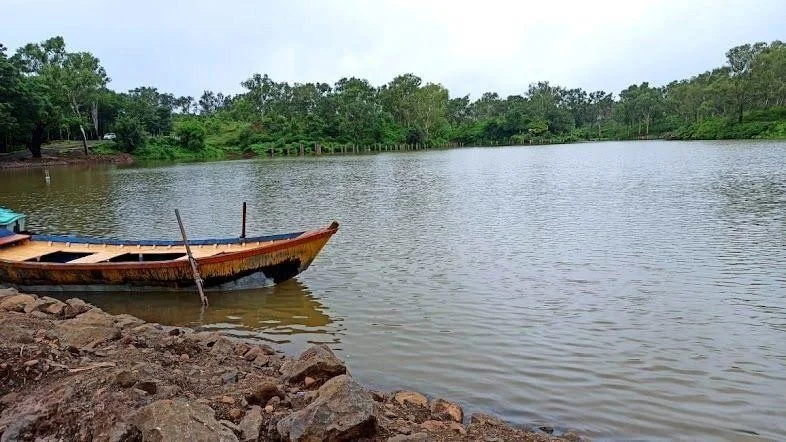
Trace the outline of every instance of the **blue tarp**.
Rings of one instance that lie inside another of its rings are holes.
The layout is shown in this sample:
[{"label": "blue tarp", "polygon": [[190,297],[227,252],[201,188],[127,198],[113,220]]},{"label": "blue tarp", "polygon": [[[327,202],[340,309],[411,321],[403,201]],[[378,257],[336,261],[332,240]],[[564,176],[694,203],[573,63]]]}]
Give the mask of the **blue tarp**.
[{"label": "blue tarp", "polygon": [[[66,242],[76,244],[100,244],[115,245],[134,246],[138,245],[145,246],[178,246],[183,244],[183,241],[160,240],[125,240],[103,239],[79,237],[47,235],[32,235],[31,239],[37,241]],[[296,232],[292,233],[254,237],[249,237],[244,239],[236,238],[214,239],[188,240],[190,245],[234,244],[257,242],[264,242],[276,240],[291,239],[299,236],[306,232]]]},{"label": "blue tarp", "polygon": [[26,217],[25,215],[17,213],[5,208],[0,207],[0,225],[8,225]]}]

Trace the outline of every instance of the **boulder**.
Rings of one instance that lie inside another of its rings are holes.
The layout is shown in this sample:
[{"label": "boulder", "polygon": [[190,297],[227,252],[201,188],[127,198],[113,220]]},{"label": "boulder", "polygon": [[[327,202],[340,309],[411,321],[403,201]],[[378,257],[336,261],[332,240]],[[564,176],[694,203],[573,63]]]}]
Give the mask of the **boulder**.
[{"label": "boulder", "polygon": [[123,330],[136,327],[140,325],[144,324],[144,321],[138,318],[128,314],[121,314],[119,315],[115,315],[114,320],[117,327]]},{"label": "boulder", "polygon": [[326,345],[315,345],[303,352],[298,359],[291,363],[284,365],[281,369],[283,377],[289,382],[299,382],[304,380],[307,376],[323,382],[334,377],[348,373],[345,365]]},{"label": "boulder", "polygon": [[1,300],[6,297],[13,296],[19,293],[17,289],[13,288],[0,288],[0,300]]},{"label": "boulder", "polygon": [[276,428],[280,436],[285,440],[298,441],[338,441],[374,437],[378,431],[377,418],[375,414],[374,401],[369,391],[364,388],[352,378],[346,375],[340,375],[327,381],[319,390],[318,398],[301,410],[288,415],[277,423]]},{"label": "boulder", "polygon": [[401,391],[394,394],[394,399],[399,405],[404,406],[408,403],[418,406],[423,407],[428,407],[428,399],[423,395],[417,392],[411,391]]},{"label": "boulder", "polygon": [[91,306],[80,299],[76,298],[72,298],[65,301],[66,305],[63,312],[63,316],[67,319],[73,318],[81,314],[86,312],[92,308]]},{"label": "boulder", "polygon": [[58,300],[54,300],[57,301],[45,306],[40,310],[43,312],[54,316],[59,317],[63,316],[65,309],[68,305]]},{"label": "boulder", "polygon": [[241,431],[241,441],[256,441],[259,437],[263,419],[261,406],[252,406],[240,422],[239,427]]},{"label": "boulder", "polygon": [[258,367],[263,367],[268,365],[270,361],[270,356],[259,352],[253,361],[253,364]]},{"label": "boulder", "polygon": [[232,431],[221,425],[215,418],[215,412],[207,405],[194,402],[188,402],[180,400],[158,400],[134,413],[128,421],[141,431],[143,440],[150,441],[188,440],[193,441],[238,441]]},{"label": "boulder", "polygon": [[[120,337],[120,330],[115,327],[112,317],[99,309],[92,309],[75,317],[56,324],[55,329],[59,336],[62,344],[66,346],[72,346],[76,348],[82,348],[90,344],[94,346],[102,342],[113,340]],[[67,305],[66,310],[70,309]]]},{"label": "boulder", "polygon": [[278,383],[277,379],[270,377],[264,377],[263,379],[252,387],[251,393],[247,395],[246,400],[250,403],[264,405],[273,397],[278,397],[282,399],[285,397],[285,393]]},{"label": "boulder", "polygon": [[215,355],[224,356],[229,356],[234,354],[235,345],[229,339],[224,337],[220,337],[219,339],[215,341],[211,347],[210,353]]},{"label": "boulder", "polygon": [[228,420],[220,420],[219,423],[221,425],[232,431],[235,435],[240,435],[241,431],[239,427],[239,426]]},{"label": "boulder", "polygon": [[457,422],[462,422],[464,416],[462,407],[456,403],[450,402],[444,399],[438,398],[431,402],[430,411],[434,416],[444,420],[451,420]]},{"label": "boulder", "polygon": [[25,305],[24,309],[24,313],[29,314],[35,311],[42,311],[45,307],[54,303],[55,302],[61,302],[52,298],[46,297],[42,297],[37,299],[33,302],[29,302]]},{"label": "boulder", "polygon": [[0,310],[4,311],[23,312],[30,306],[37,304],[38,299],[32,295],[22,294],[15,294],[17,295],[8,296],[0,300]]}]

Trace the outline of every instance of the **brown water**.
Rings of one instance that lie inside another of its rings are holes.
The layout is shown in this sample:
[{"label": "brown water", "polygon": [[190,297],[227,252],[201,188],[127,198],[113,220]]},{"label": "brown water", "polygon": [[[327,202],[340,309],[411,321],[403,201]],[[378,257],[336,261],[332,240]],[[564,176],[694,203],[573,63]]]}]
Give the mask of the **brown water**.
[{"label": "brown water", "polygon": [[249,202],[249,233],[284,233],[341,221],[342,227],[307,273],[280,286],[209,294],[212,307],[202,314],[195,294],[87,294],[89,300],[112,312],[126,312],[157,322],[205,327],[279,343],[293,353],[313,342],[327,342],[347,359],[354,375],[365,383],[390,389],[411,388],[458,400],[470,411],[490,411],[518,424],[546,423],[576,428],[595,437],[762,440],[786,438],[786,142],[689,143],[637,142],[513,148],[492,148],[338,157],[245,161],[128,168],[51,169],[51,183],[46,184],[43,170],[0,171],[0,204],[30,214],[29,227],[40,231],[131,238],[177,238],[173,209],[181,208],[190,237],[237,236],[241,201]]}]

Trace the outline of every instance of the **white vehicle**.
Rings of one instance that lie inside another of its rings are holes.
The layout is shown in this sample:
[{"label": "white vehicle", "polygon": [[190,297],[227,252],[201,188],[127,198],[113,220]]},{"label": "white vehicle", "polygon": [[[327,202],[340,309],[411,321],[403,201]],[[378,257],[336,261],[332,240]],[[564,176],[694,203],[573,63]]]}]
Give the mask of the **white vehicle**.
[{"label": "white vehicle", "polygon": [[116,138],[116,137],[115,133],[107,133],[103,135],[102,139],[105,140],[115,140]]}]

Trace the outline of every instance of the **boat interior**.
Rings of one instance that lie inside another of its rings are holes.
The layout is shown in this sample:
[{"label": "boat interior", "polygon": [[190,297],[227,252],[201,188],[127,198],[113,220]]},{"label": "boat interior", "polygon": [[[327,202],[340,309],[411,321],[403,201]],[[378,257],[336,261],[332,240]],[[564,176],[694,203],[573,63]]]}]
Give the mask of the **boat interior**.
[{"label": "boat interior", "polygon": [[[181,241],[133,241],[105,240],[85,238],[21,234],[0,230],[0,260],[19,262],[31,262],[76,264],[166,261],[187,260],[185,247]],[[301,236],[302,232],[242,239],[218,239],[189,241],[192,254],[196,259],[257,248],[264,245]]]}]

